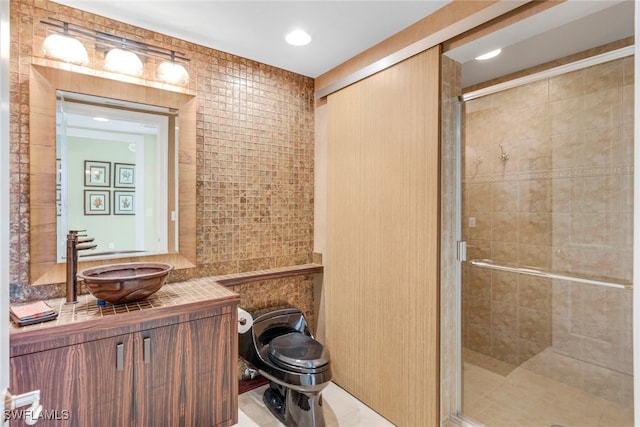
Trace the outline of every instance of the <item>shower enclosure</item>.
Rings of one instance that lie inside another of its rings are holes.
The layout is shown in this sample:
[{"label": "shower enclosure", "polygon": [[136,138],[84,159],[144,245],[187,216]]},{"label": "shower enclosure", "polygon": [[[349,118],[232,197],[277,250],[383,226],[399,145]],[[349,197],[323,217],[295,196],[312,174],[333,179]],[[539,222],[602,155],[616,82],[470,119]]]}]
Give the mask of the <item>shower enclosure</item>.
[{"label": "shower enclosure", "polygon": [[633,229],[634,61],[632,47],[575,65],[567,71],[532,76],[524,83],[502,90],[467,94],[461,106],[462,238],[467,244],[467,259],[462,265],[462,410],[464,417],[489,426],[612,425],[633,427],[632,281]]}]

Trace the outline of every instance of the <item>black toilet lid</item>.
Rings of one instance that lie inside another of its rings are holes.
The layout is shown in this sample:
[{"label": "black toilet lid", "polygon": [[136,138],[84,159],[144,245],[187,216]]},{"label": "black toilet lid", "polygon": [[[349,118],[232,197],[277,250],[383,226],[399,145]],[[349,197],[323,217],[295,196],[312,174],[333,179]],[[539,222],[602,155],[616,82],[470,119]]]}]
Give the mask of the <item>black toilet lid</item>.
[{"label": "black toilet lid", "polygon": [[269,357],[276,363],[285,366],[314,369],[326,365],[329,361],[328,353],[320,343],[312,338],[302,333],[296,332],[281,335],[275,338],[269,343]]}]

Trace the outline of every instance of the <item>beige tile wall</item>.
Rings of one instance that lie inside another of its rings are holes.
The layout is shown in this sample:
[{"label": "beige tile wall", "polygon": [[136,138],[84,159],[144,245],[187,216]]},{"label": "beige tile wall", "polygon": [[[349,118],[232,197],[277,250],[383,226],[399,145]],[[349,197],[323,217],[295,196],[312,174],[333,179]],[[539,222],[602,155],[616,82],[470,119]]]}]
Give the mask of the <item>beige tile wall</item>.
[{"label": "beige tile wall", "polygon": [[457,264],[455,245],[456,239],[456,201],[457,191],[456,187],[457,137],[459,127],[458,108],[458,97],[461,93],[461,65],[442,54],[441,59],[441,98],[441,215],[440,226],[441,230],[440,267],[440,416],[442,426],[458,411],[457,394],[457,376],[461,367],[458,363],[458,334],[460,326],[459,314],[456,308],[458,295],[456,270]]},{"label": "beige tile wall", "polygon": [[[297,74],[63,6],[46,0],[11,0],[11,56],[10,85],[11,107],[11,206],[10,279],[12,300],[20,300],[61,296],[61,287],[57,285],[29,286],[29,68],[34,59],[43,57],[41,43],[47,33],[40,20],[52,17],[125,37],[184,52],[191,59],[189,88],[197,97],[197,268],[174,274],[174,280],[298,264],[311,261],[313,246],[314,140],[313,80]],[[87,41],[92,68],[101,69],[100,56]],[[148,65],[144,78],[151,83],[155,79],[153,63]],[[265,301],[269,298],[270,288],[256,285],[256,292],[262,296]],[[297,297],[310,299],[310,293],[296,293]],[[300,305],[312,308],[311,301],[303,300]]]},{"label": "beige tile wall", "polygon": [[[465,106],[464,132],[463,233],[469,244],[469,258],[490,258],[495,262],[515,266],[533,266],[548,270],[630,281],[632,277],[633,145],[633,58],[624,58],[469,101]],[[468,348],[514,364],[519,364],[551,345],[559,352],[602,366],[625,372],[631,371],[631,293],[596,286],[479,269],[466,266],[464,271],[463,292],[463,343]],[[510,157],[507,161],[500,160],[501,146]],[[474,217],[476,226],[469,226]]]}]

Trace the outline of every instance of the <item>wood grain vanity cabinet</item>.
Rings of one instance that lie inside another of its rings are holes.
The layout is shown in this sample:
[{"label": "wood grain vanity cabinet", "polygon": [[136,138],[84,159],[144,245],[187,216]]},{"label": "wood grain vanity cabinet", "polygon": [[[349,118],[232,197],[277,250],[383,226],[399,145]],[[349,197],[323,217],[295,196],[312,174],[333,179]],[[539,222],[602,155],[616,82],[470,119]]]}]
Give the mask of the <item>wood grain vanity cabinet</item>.
[{"label": "wood grain vanity cabinet", "polygon": [[[50,420],[41,419],[36,425],[56,425],[85,426],[92,425],[92,420],[98,420],[98,424],[126,425],[125,421],[131,418],[131,409],[126,396],[131,396],[132,382],[132,370],[130,365],[128,372],[115,375],[115,347],[124,341],[131,342],[131,336],[125,336],[98,340],[18,356],[10,358],[11,379],[11,388],[16,393],[21,393],[36,389],[41,389],[41,401],[45,414]],[[10,421],[10,426],[26,425],[21,422]]]},{"label": "wood grain vanity cabinet", "polygon": [[[237,311],[239,297],[214,300],[154,309],[64,325],[11,333],[11,392],[21,393],[36,389],[41,389],[41,403],[45,411],[38,426],[216,426],[229,426],[237,423]],[[25,425],[20,421],[11,421],[10,426]]]}]

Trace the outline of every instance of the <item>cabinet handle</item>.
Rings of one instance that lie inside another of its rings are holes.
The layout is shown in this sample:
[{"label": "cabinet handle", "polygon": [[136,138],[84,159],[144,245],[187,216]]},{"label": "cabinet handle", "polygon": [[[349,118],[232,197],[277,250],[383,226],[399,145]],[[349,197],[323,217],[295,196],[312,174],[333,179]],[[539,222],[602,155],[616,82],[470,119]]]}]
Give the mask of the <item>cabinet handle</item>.
[{"label": "cabinet handle", "polygon": [[117,344],[117,358],[116,363],[117,371],[123,371],[124,369],[124,345],[124,343]]},{"label": "cabinet handle", "polygon": [[143,341],[144,364],[150,364],[151,362],[151,350],[150,337],[146,337]]}]

